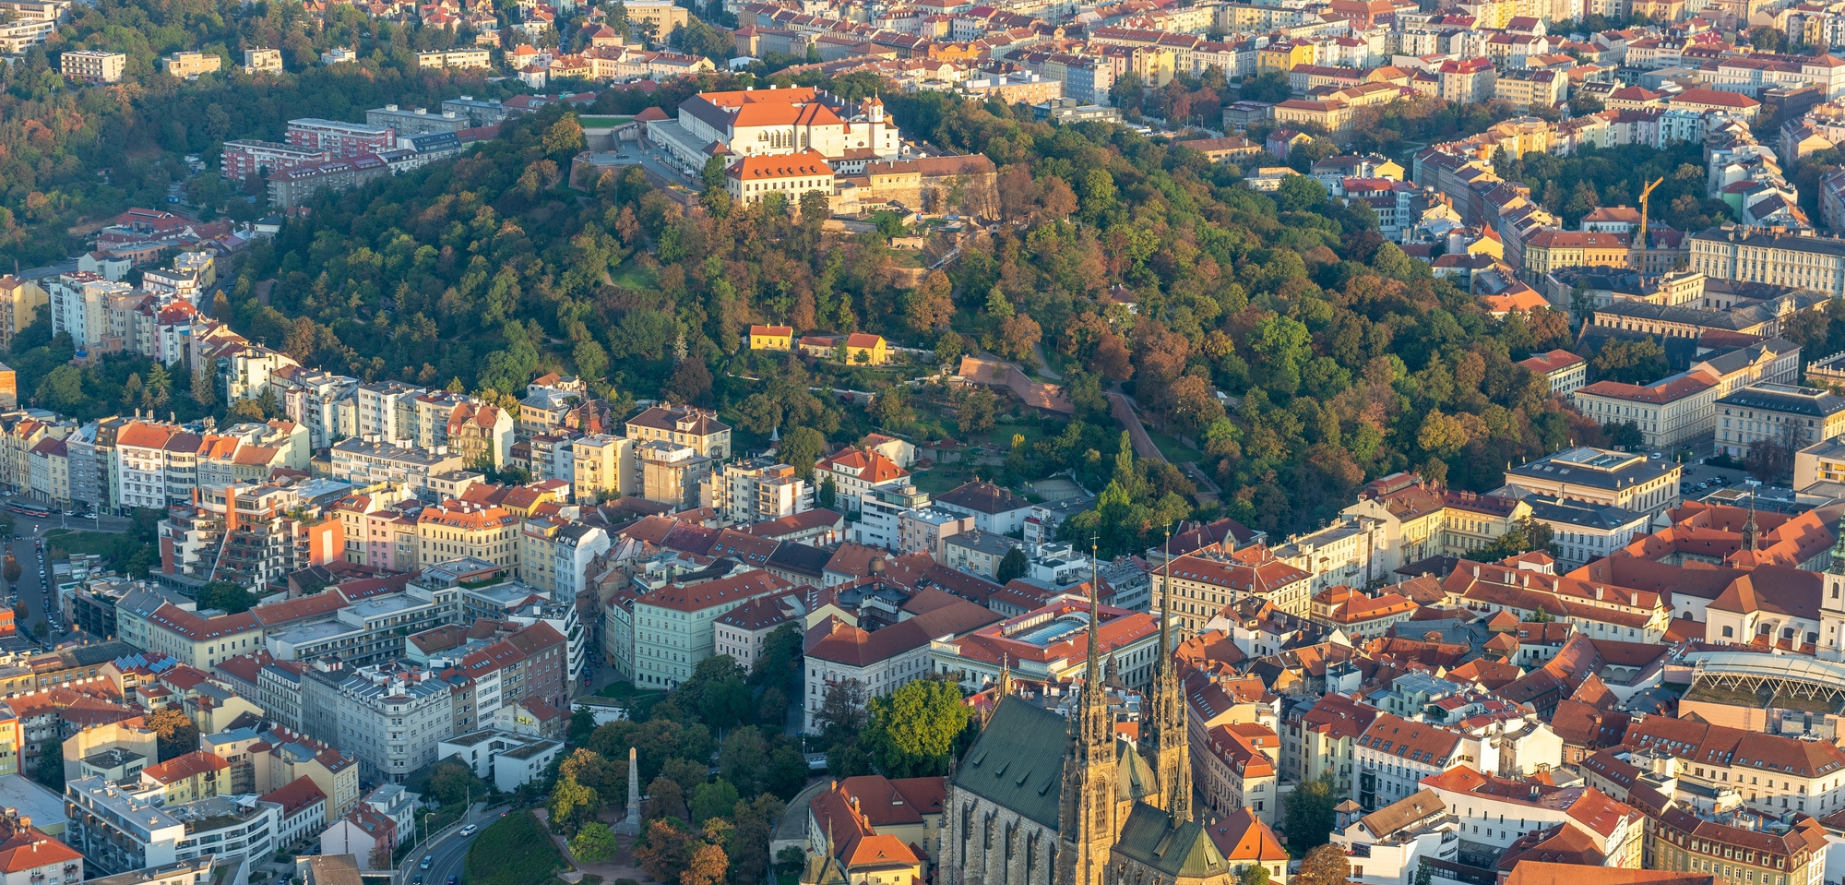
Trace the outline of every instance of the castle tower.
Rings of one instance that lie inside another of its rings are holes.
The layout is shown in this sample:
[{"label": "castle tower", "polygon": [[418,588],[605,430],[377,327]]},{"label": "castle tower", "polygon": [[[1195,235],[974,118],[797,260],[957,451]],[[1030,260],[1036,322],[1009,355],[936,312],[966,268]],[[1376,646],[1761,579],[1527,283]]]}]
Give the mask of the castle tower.
[{"label": "castle tower", "polygon": [[[1151,802],[1169,813],[1176,824],[1191,820],[1192,775],[1188,756],[1187,715],[1182,682],[1174,665],[1170,615],[1172,604],[1169,575],[1162,576],[1159,652],[1150,700],[1150,714],[1144,731],[1141,752],[1156,775],[1160,791],[1157,798]],[[1167,569],[1172,560],[1168,554]]]},{"label": "castle tower", "polygon": [[1093,579],[1090,586],[1091,613],[1088,628],[1088,650],[1080,706],[1071,722],[1071,748],[1064,767],[1060,809],[1058,867],[1054,881],[1061,885],[1101,885],[1121,822],[1116,820],[1117,770],[1113,716],[1109,708],[1100,656],[1097,583]]}]

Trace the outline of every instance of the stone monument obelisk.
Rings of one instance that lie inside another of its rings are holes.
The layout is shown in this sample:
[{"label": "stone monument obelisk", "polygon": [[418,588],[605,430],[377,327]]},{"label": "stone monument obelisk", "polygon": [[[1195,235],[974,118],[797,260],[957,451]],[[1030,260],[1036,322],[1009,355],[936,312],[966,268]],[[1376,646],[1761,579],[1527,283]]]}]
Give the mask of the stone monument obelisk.
[{"label": "stone monument obelisk", "polygon": [[628,792],[626,817],[613,828],[616,832],[634,835],[639,835],[641,818],[638,767],[636,749],[631,746],[628,761]]}]

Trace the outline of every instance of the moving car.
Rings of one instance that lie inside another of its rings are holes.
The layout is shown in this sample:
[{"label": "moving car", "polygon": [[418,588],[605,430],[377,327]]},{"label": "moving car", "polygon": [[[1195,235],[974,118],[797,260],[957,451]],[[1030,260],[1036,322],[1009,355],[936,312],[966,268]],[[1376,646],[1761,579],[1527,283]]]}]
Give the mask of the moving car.
[{"label": "moving car", "polygon": [[473,835],[479,829],[477,825],[470,824],[461,829],[460,834],[465,837]]}]

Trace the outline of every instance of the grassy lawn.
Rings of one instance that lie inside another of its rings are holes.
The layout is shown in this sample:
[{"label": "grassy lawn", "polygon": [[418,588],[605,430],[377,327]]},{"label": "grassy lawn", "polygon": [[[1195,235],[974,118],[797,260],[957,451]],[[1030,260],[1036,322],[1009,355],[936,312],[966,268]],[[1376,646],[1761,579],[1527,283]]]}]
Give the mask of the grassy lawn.
[{"label": "grassy lawn", "polygon": [[629,288],[645,289],[654,287],[657,281],[656,275],[636,262],[629,261],[612,274],[611,281],[613,285]]},{"label": "grassy lawn", "polygon": [[971,480],[973,475],[960,463],[940,466],[914,474],[912,480],[918,491],[934,496],[951,490]]},{"label": "grassy lawn", "polygon": [[659,690],[637,690],[631,682],[619,681],[605,686],[596,692],[596,696],[612,699],[626,703],[646,702],[666,693]]},{"label": "grassy lawn", "polygon": [[995,424],[989,435],[990,442],[1003,452],[1010,452],[1014,435],[1023,436],[1027,446],[1034,444],[1045,436],[1040,424],[1035,421],[1012,423],[1001,421]]},{"label": "grassy lawn", "polygon": [[630,121],[634,118],[629,116],[609,115],[607,116],[578,116],[579,123],[585,128],[605,128],[619,125]]},{"label": "grassy lawn", "polygon": [[554,885],[561,882],[555,873],[569,867],[563,856],[536,818],[528,811],[520,810],[507,815],[481,831],[467,853],[465,864],[465,878],[469,885]]},{"label": "grassy lawn", "polygon": [[126,569],[137,554],[151,555],[151,551],[129,533],[113,533],[82,530],[54,529],[44,532],[51,559],[65,558],[73,554],[92,554],[100,556],[112,567],[121,570]]},{"label": "grassy lawn", "polygon": [[1148,427],[1147,432],[1155,444],[1171,463],[1177,464],[1197,461],[1201,454],[1198,450],[1186,446],[1175,437]]}]

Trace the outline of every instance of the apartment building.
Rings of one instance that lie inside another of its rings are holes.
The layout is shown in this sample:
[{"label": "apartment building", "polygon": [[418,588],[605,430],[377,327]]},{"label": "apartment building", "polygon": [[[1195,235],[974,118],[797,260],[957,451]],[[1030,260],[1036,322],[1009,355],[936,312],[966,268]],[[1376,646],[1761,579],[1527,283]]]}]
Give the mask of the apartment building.
[{"label": "apartment building", "polygon": [[451,111],[429,112],[427,108],[406,109],[393,104],[382,108],[367,110],[366,115],[366,124],[391,130],[401,137],[405,137],[435,133],[453,133],[472,126],[470,118]]},{"label": "apartment building", "polygon": [[[277,661],[310,661],[334,657],[350,666],[368,666],[398,659],[402,653],[404,636],[460,619],[459,590],[410,582],[402,591],[383,593],[348,602],[340,595],[311,610],[306,605],[310,599],[319,602],[326,593],[253,609],[266,624],[263,646]],[[285,621],[268,610],[291,606],[300,615]]]},{"label": "apartment building", "polygon": [[707,478],[701,490],[701,506],[713,508],[721,518],[734,525],[747,525],[804,512],[812,507],[812,493],[805,480],[796,476],[794,467],[767,457],[760,457],[746,461],[728,462]]},{"label": "apartment building", "polygon": [[222,796],[185,804],[163,805],[156,795],[122,789],[100,777],[88,777],[69,782],[65,792],[68,821],[64,842],[81,853],[94,872],[123,873],[211,856],[222,858],[260,858],[274,853],[281,822],[280,805],[259,800],[249,802]]},{"label": "apartment building", "polygon": [[352,669],[335,662],[316,661],[305,670],[303,681],[303,726],[309,734],[355,755],[364,777],[400,784],[406,775],[435,761],[436,743],[453,734],[452,686],[428,670],[389,663]]},{"label": "apartment building", "polygon": [[650,440],[636,445],[636,456],[642,471],[641,496],[647,500],[670,505],[676,510],[693,509],[698,506],[701,487],[712,473],[714,460],[699,454],[693,446],[656,440]]},{"label": "apartment building", "polygon": [[243,51],[243,68],[248,73],[266,72],[279,73],[283,71],[283,63],[280,49],[248,49]]},{"label": "apartment building", "polygon": [[765,647],[768,636],[784,625],[798,622],[805,608],[797,593],[756,597],[714,620],[714,654],[730,655],[745,670],[752,669]]},{"label": "apartment building", "polygon": [[1768,816],[1799,812],[1823,817],[1845,806],[1845,751],[1828,741],[1810,741],[1788,736],[1748,731],[1691,720],[1652,716],[1629,723],[1623,745],[1676,759],[1676,773],[1682,781],[1711,791],[1734,790],[1748,807]]},{"label": "apartment building", "polygon": [[152,593],[130,593],[118,603],[117,624],[122,640],[145,650],[167,654],[188,665],[207,670],[229,657],[254,651],[262,647],[263,627],[250,612],[231,615],[221,614],[207,617],[175,605]]},{"label": "apartment building", "polygon": [[340,440],[330,447],[330,475],[335,479],[360,487],[383,483],[395,484],[410,494],[427,501],[437,499],[438,476],[462,470],[467,466],[460,457],[445,450],[425,450],[401,443],[387,443],[374,436],[367,438],[356,437]]},{"label": "apartment building", "polygon": [[1418,793],[1424,778],[1460,765],[1477,766],[1497,770],[1499,749],[1489,740],[1485,741],[1428,723],[1408,720],[1393,714],[1379,712],[1354,744],[1353,776],[1354,799],[1368,811],[1378,809]]},{"label": "apartment building", "polygon": [[131,296],[135,290],[126,283],[109,280],[95,273],[79,270],[51,277],[47,281],[53,333],[67,333],[81,350],[100,344],[110,333],[108,310],[111,298]]},{"label": "apartment building", "polygon": [[365,154],[374,154],[394,148],[396,134],[390,127],[351,123],[314,118],[302,118],[289,121],[285,139],[287,143],[318,151],[330,151],[334,158],[350,158]]},{"label": "apartment building", "polygon": [[[863,687],[866,699],[883,696],[910,682],[936,672],[959,675],[965,681],[970,675],[958,665],[974,655],[948,654],[946,663],[933,660],[932,643],[951,641],[1002,621],[1002,615],[965,600],[956,600],[941,607],[869,632],[830,615],[809,630],[804,658],[805,674],[803,693],[806,714],[804,727],[808,732],[818,731],[817,719],[830,685],[853,682]],[[1045,618],[1062,619],[1066,629],[1081,629],[1088,621],[1065,610],[1045,611]],[[1115,638],[1118,643],[1133,631],[1117,629]],[[1116,611],[1115,617],[1147,617]],[[1069,604],[1078,605],[1087,613],[1088,602]],[[1155,632],[1147,624],[1145,632],[1150,636]]]},{"label": "apartment building", "polygon": [[632,643],[636,683],[653,687],[672,687],[690,676],[698,663],[714,653],[715,634],[713,624],[720,617],[749,600],[788,589],[791,584],[764,571],[754,569],[730,577],[690,584],[672,583],[638,597],[632,604]]},{"label": "apartment building", "polygon": [[[8,350],[19,331],[34,322],[41,310],[49,304],[49,294],[34,281],[18,279],[10,274],[0,275],[0,350]],[[6,405],[16,405],[17,397],[15,393],[13,404]]]},{"label": "apartment building", "polygon": [[284,143],[255,140],[232,140],[224,143],[221,164],[221,177],[235,181],[244,181],[252,176],[265,177],[272,172],[332,159],[333,155],[331,151]]},{"label": "apartment building", "polygon": [[577,503],[592,503],[604,498],[620,498],[639,491],[642,484],[642,469],[635,453],[635,440],[603,433],[596,433],[578,437],[570,441],[570,452],[573,464],[573,490]]},{"label": "apartment building", "polygon": [[1169,581],[1174,607],[1172,617],[1182,636],[1191,636],[1199,631],[1226,606],[1253,597],[1270,602],[1286,613],[1305,618],[1310,612],[1313,582],[1310,574],[1277,558],[1265,546],[1253,545],[1231,553],[1187,554],[1161,566],[1153,577],[1155,598],[1162,598]]},{"label": "apartment building", "polygon": [[66,50],[59,55],[60,71],[64,77],[85,82],[102,84],[119,82],[123,74],[127,58],[126,54],[92,50]]},{"label": "apartment building", "polygon": [[691,448],[696,455],[716,461],[725,461],[731,456],[731,427],[717,420],[716,411],[670,404],[650,408],[624,422],[624,435],[641,443],[657,441]]},{"label": "apartment building", "polygon": [[813,481],[817,489],[823,489],[830,483],[834,491],[834,510],[856,513],[862,509],[865,496],[874,490],[900,488],[907,480],[910,474],[881,453],[871,450],[849,448],[822,459],[814,466]]},{"label": "apartment building", "polygon": [[424,508],[417,517],[418,561],[424,565],[464,558],[475,558],[507,567],[516,567],[518,563],[519,519],[502,507],[452,499]]},{"label": "apartment building", "polygon": [[611,546],[609,535],[602,527],[558,519],[542,518],[525,521],[521,527],[518,565],[519,579],[560,599],[574,599],[584,587],[585,572],[592,560]]},{"label": "apartment building", "polygon": [[162,70],[172,76],[195,81],[200,75],[219,71],[224,59],[217,55],[207,55],[194,51],[180,51],[159,59]]},{"label": "apartment building", "polygon": [[1232,725],[1218,725],[1209,731],[1206,741],[1192,748],[1193,779],[1211,811],[1218,815],[1233,815],[1246,811],[1266,826],[1276,823],[1280,818],[1281,804],[1275,756],[1279,751],[1279,737],[1266,726],[1252,722]]},{"label": "apartment building", "polygon": [[1752,447],[1760,443],[1780,444],[1792,452],[1845,435],[1845,399],[1824,389],[1778,384],[1757,384],[1737,391],[1717,401],[1715,450],[1738,460],[1746,457]]}]

